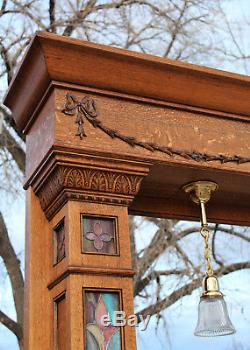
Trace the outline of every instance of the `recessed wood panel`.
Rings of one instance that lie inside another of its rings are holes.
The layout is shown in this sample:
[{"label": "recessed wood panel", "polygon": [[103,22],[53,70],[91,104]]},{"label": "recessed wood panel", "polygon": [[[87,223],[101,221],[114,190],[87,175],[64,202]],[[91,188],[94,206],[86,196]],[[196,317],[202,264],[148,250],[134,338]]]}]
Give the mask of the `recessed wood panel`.
[{"label": "recessed wood panel", "polygon": [[55,322],[54,328],[55,326],[55,344],[54,349],[57,350],[67,350],[67,345],[66,347],[67,341],[67,337],[66,326],[67,328],[66,319],[66,299],[65,292],[64,294],[59,297],[59,298],[55,300],[54,304],[55,308],[55,314],[54,316]]}]

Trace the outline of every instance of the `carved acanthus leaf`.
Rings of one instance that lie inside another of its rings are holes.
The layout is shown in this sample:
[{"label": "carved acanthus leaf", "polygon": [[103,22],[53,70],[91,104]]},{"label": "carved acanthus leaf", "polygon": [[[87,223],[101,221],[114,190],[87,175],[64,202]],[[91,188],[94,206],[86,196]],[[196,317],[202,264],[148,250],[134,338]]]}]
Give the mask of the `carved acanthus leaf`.
[{"label": "carved acanthus leaf", "polygon": [[64,205],[67,200],[79,200],[99,202],[109,202],[120,205],[129,205],[137,193],[138,193],[143,176],[97,169],[90,169],[59,165],[52,172],[43,184],[35,191],[39,198],[42,208],[49,219]]}]

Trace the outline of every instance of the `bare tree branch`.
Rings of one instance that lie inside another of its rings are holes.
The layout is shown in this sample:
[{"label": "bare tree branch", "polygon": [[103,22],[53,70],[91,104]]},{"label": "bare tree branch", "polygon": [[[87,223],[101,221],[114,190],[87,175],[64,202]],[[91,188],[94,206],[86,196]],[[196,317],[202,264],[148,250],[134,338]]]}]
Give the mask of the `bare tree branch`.
[{"label": "bare tree branch", "polygon": [[174,28],[171,33],[171,38],[170,42],[169,42],[165,52],[163,56],[166,57],[168,57],[173,46],[176,41],[176,38],[179,33],[179,32],[181,25],[181,21],[186,11],[187,7],[188,1],[184,0],[182,9],[181,9],[178,17],[174,24]]},{"label": "bare tree branch", "polygon": [[[250,243],[250,237],[247,236],[240,232],[235,230],[235,228],[233,228],[229,229],[220,225],[219,230],[220,232],[233,236],[237,237],[249,243]],[[200,227],[198,226],[192,226],[194,227],[189,227],[186,229],[184,229],[177,233],[177,241],[181,240],[186,237],[192,234],[197,233],[200,231]],[[210,229],[214,229],[215,228],[211,225],[210,224]]]},{"label": "bare tree branch", "polygon": [[[165,298],[158,302],[145,308],[137,313],[144,317],[147,315],[152,315],[156,314],[172,305],[177,301],[184,296],[190,295],[196,289],[200,286],[202,281],[202,277],[193,280],[193,281],[181,287],[173,292]],[[232,264],[228,266],[223,267],[215,271],[215,275],[219,276],[223,276],[233,272],[238,271],[244,269],[250,269],[250,262],[244,262]]]},{"label": "bare tree branch", "polygon": [[25,170],[25,152],[20,145],[20,144],[10,133],[4,125],[3,124],[3,129],[2,134],[0,140],[0,147],[5,147],[11,155],[14,160],[16,163],[20,171],[24,174]]},{"label": "bare tree branch", "polygon": [[0,43],[0,50],[1,56],[5,65],[6,70],[7,74],[7,79],[9,84],[12,78],[12,71],[13,67],[12,66],[11,59],[10,59],[8,51],[1,40]]},{"label": "bare tree branch", "polygon": [[188,270],[184,270],[172,269],[173,270],[159,271],[154,271],[150,273],[144,278],[140,280],[138,280],[134,287],[134,294],[135,296],[140,294],[152,281],[157,279],[158,277],[163,276],[167,277],[168,276],[174,276],[172,275],[178,276],[179,274],[179,276],[188,274],[189,272]]},{"label": "bare tree branch", "polygon": [[6,122],[15,132],[22,141],[25,141],[25,135],[18,130],[16,126],[13,118],[12,117],[11,112],[7,111],[7,107],[3,106],[0,102],[0,110],[3,114],[4,115],[4,119]]},{"label": "bare tree branch", "polygon": [[144,317],[148,315],[154,315],[158,313],[172,305],[177,301],[184,296],[190,295],[193,291],[199,287],[202,281],[202,278],[198,278],[200,279],[196,279],[189,283],[176,290],[168,296],[154,304],[149,306],[138,312],[138,314],[142,315]]},{"label": "bare tree branch", "polygon": [[80,21],[82,22],[92,11],[97,1],[95,0],[88,0],[88,1],[84,9],[82,9],[79,11],[70,19],[68,21],[69,24],[66,27],[63,33],[64,36],[70,36],[74,30],[76,26],[76,24]]},{"label": "bare tree branch", "polygon": [[52,32],[56,33],[55,18],[55,9],[56,3],[55,5],[55,0],[50,0],[49,3],[49,10],[50,24],[50,28],[51,32]]},{"label": "bare tree branch", "polygon": [[186,253],[185,252],[176,241],[174,244],[175,249],[176,247],[177,252],[180,256],[182,261],[183,261],[186,266],[186,267],[190,267],[190,265],[193,269],[195,267],[193,263]]},{"label": "bare tree branch", "polygon": [[0,255],[4,262],[12,287],[13,295],[17,316],[17,322],[22,328],[23,322],[23,313],[24,291],[24,282],[23,277],[20,266],[20,262],[17,256],[11,243],[5,223],[2,215],[0,212]]},{"label": "bare tree branch", "polygon": [[137,260],[137,264],[138,272],[136,277],[138,281],[139,280],[140,280],[147,270],[153,263],[167,248],[171,243],[171,239],[173,238],[171,230],[172,230],[172,224],[170,220],[161,220],[159,224],[161,226],[160,227],[157,231],[149,244],[144,251],[143,256]]},{"label": "bare tree branch", "polygon": [[15,334],[18,339],[22,339],[22,328],[18,323],[13,320],[3,312],[0,309],[0,323],[1,323],[6,327],[12,332]]},{"label": "bare tree branch", "polygon": [[0,13],[3,13],[5,11],[7,3],[7,0],[3,0],[1,8],[0,12],[1,11]]}]

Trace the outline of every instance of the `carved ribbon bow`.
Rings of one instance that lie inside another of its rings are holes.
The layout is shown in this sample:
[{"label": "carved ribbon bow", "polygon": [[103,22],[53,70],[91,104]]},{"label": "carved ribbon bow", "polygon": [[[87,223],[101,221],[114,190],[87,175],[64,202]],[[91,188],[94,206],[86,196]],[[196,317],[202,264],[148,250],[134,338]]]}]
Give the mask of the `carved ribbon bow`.
[{"label": "carved ribbon bow", "polygon": [[87,96],[78,101],[74,95],[67,93],[65,107],[63,110],[64,113],[72,116],[77,113],[76,122],[78,125],[78,130],[76,135],[82,139],[87,136],[84,131],[84,116],[93,127],[97,127],[113,139],[115,138],[127,143],[128,144],[133,147],[137,146],[148,150],[152,152],[158,151],[166,154],[171,157],[177,156],[182,158],[199,162],[213,162],[217,161],[222,164],[227,163],[235,163],[237,164],[250,163],[250,157],[246,157],[238,155],[233,155],[229,156],[221,154],[209,154],[196,151],[192,151],[181,149],[177,149],[172,147],[159,145],[160,144],[145,141],[141,141],[133,136],[128,136],[103,124],[98,118],[95,101],[90,97]]},{"label": "carved ribbon bow", "polygon": [[98,115],[97,113],[95,101],[90,97],[85,96],[81,101],[78,101],[76,97],[73,95],[69,93],[67,93],[66,98],[65,108],[63,110],[64,113],[73,116],[77,111],[75,123],[79,124],[78,125],[78,130],[75,136],[79,136],[81,140],[82,139],[87,136],[86,135],[84,129],[84,117],[86,117],[91,123],[95,125],[97,121],[95,121],[95,119]]}]

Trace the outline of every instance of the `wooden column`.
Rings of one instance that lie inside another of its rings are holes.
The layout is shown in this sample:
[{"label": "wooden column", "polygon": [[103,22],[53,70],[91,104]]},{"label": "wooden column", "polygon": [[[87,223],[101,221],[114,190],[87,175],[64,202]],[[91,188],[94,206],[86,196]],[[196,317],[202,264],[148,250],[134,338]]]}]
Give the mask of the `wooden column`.
[{"label": "wooden column", "polygon": [[136,349],[135,329],[127,326],[120,328],[110,326],[105,328],[100,323],[101,316],[106,313],[112,315],[112,311],[125,311],[126,315],[133,314],[133,270],[131,264],[130,242],[127,207],[138,191],[142,179],[147,173],[147,164],[97,157],[93,158],[85,155],[70,154],[50,152],[50,161],[45,162],[43,169],[37,174],[32,187],[28,192],[28,213],[27,258],[26,265],[27,273],[25,349],[105,349]]}]

